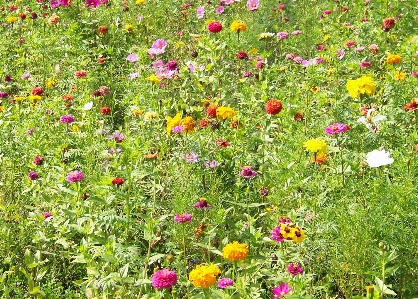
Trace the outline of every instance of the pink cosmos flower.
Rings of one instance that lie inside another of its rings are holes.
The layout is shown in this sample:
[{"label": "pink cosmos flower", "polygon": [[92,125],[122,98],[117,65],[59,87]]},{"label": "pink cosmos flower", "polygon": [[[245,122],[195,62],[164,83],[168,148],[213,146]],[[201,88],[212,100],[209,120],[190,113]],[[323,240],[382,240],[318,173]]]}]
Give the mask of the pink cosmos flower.
[{"label": "pink cosmos flower", "polygon": [[260,2],[259,0],[248,0],[246,5],[249,11],[254,11],[258,9]]},{"label": "pink cosmos flower", "polygon": [[279,285],[279,287],[274,288],[272,291],[273,295],[274,293],[274,298],[281,298],[283,297],[292,291],[292,290],[287,283],[283,283]]},{"label": "pink cosmos flower", "polygon": [[176,214],[174,218],[174,221],[179,223],[190,222],[192,220],[192,216],[190,214],[184,213],[182,214]]},{"label": "pink cosmos flower", "polygon": [[100,6],[101,3],[100,0],[86,0],[87,7],[90,8],[88,7],[93,7],[95,8],[99,6]]},{"label": "pink cosmos flower", "polygon": [[347,125],[340,123],[334,123],[326,128],[325,131],[326,134],[331,135],[337,134],[345,132],[351,128]]},{"label": "pink cosmos flower", "polygon": [[200,19],[204,18],[205,10],[204,6],[199,6],[197,9],[196,14],[198,19]]},{"label": "pink cosmos flower", "polygon": [[134,53],[132,53],[128,55],[126,59],[127,60],[132,63],[137,62],[139,59],[138,55]]},{"label": "pink cosmos flower", "polygon": [[216,13],[218,14],[222,14],[223,13],[225,9],[224,6],[220,6],[216,9]]},{"label": "pink cosmos flower", "polygon": [[163,269],[155,272],[152,277],[152,286],[157,289],[169,289],[173,287],[177,282],[178,280],[177,275],[175,272],[168,269]]},{"label": "pink cosmos flower", "polygon": [[152,47],[148,50],[148,54],[153,55],[159,55],[165,53],[165,50],[167,46],[168,45],[166,41],[162,39],[158,39],[153,43]]},{"label": "pink cosmos flower", "polygon": [[65,6],[69,6],[72,2],[72,0],[50,0],[50,4],[53,9],[60,6],[60,5]]}]

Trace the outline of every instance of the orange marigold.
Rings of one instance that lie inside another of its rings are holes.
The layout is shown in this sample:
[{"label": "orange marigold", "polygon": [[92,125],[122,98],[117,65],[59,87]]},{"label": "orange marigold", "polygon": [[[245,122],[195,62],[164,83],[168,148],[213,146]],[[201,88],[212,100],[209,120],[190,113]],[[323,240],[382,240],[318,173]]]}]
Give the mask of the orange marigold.
[{"label": "orange marigold", "polygon": [[231,261],[241,261],[245,259],[247,257],[249,250],[247,247],[246,243],[239,244],[236,240],[232,243],[228,244],[223,248],[222,253],[222,257],[223,257]]},{"label": "orange marigold", "polygon": [[399,64],[401,61],[401,56],[400,56],[396,54],[389,54],[386,61],[389,64]]},{"label": "orange marigold", "polygon": [[221,273],[220,269],[216,266],[212,264],[211,264],[207,266],[205,265],[197,265],[196,268],[191,271],[189,275],[189,279],[195,287],[201,287],[206,289],[207,288],[215,284],[216,282],[216,275],[220,274]]}]

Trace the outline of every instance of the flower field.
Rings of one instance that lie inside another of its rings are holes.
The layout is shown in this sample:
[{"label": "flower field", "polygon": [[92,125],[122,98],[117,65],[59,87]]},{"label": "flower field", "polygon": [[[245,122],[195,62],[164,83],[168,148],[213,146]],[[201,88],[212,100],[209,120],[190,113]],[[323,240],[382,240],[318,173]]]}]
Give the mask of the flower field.
[{"label": "flower field", "polygon": [[349,299],[418,298],[418,217],[417,213],[418,145],[418,0],[233,0],[211,1],[103,0],[18,0],[0,3],[1,60],[0,81],[0,298],[131,298],[135,299],[186,298],[230,298]]}]

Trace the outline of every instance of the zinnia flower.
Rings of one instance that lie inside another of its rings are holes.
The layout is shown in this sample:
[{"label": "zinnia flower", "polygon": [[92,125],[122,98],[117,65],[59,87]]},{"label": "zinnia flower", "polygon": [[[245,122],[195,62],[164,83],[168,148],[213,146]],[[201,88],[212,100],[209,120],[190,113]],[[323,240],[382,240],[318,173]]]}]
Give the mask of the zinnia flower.
[{"label": "zinnia flower", "polygon": [[302,274],[303,272],[303,270],[299,264],[296,264],[290,263],[287,269],[288,273],[289,273],[294,276],[296,276],[298,274]]},{"label": "zinnia flower", "polygon": [[163,269],[155,272],[152,277],[152,286],[157,289],[169,289],[173,287],[177,282],[178,278],[177,279],[177,275],[175,272],[168,269]]},{"label": "zinnia flower", "polygon": [[256,171],[252,170],[252,166],[244,166],[240,169],[242,170],[240,174],[241,177],[246,178],[252,178],[257,176],[258,175]]},{"label": "zinnia flower", "polygon": [[241,244],[236,241],[232,243],[228,244],[223,248],[222,253],[222,257],[231,261],[240,261],[244,260],[247,256],[249,251],[245,242]]},{"label": "zinnia flower", "polygon": [[321,152],[325,152],[327,149],[327,145],[326,143],[323,139],[319,138],[314,138],[316,139],[311,139],[303,143],[303,145],[307,151],[309,151],[313,153]]},{"label": "zinnia flower", "polygon": [[277,34],[277,38],[280,40],[287,39],[289,38],[289,33],[285,32],[278,32]]},{"label": "zinnia flower", "polygon": [[274,298],[281,298],[283,297],[292,291],[292,290],[287,283],[282,283],[277,287],[272,290],[273,295],[274,293]]},{"label": "zinnia flower", "polygon": [[243,21],[239,20],[234,20],[230,26],[231,31],[236,32],[242,32],[246,30],[246,25]]},{"label": "zinnia flower", "polygon": [[276,99],[270,99],[265,105],[265,109],[266,113],[273,115],[275,115],[281,112],[282,108],[282,106],[281,102]]},{"label": "zinnia flower", "polygon": [[270,238],[275,241],[279,243],[285,240],[284,239],[284,238],[282,234],[281,233],[281,226],[279,225],[277,226],[273,229],[271,233],[271,237]]},{"label": "zinnia flower", "polygon": [[117,186],[121,186],[124,182],[123,178],[118,177],[112,180],[112,184]]},{"label": "zinnia flower", "polygon": [[350,129],[349,126],[346,125],[341,123],[334,123],[326,128],[325,131],[326,134],[331,135],[337,134],[345,132]]},{"label": "zinnia flower", "polygon": [[39,176],[35,171],[31,171],[28,175],[29,179],[32,180],[36,180],[40,177]]},{"label": "zinnia flower", "polygon": [[221,31],[222,29],[222,24],[219,22],[212,22],[208,24],[208,30],[213,33],[217,33]]},{"label": "zinnia flower", "polygon": [[222,278],[218,280],[218,287],[222,289],[224,289],[229,286],[233,286],[234,284],[233,280],[230,278],[225,278],[227,277],[223,278]]},{"label": "zinnia flower", "polygon": [[391,17],[389,18],[384,19],[381,27],[383,31],[387,31],[386,32],[393,28],[394,28],[395,24],[395,19]]},{"label": "zinnia flower", "polygon": [[228,107],[219,106],[216,110],[216,117],[222,120],[224,120],[228,118],[232,117],[235,115],[235,111],[232,108]]},{"label": "zinnia flower", "polygon": [[389,64],[399,64],[401,61],[401,56],[396,54],[389,54],[387,57],[386,62]]},{"label": "zinnia flower", "polygon": [[33,161],[34,164],[37,165],[42,165],[45,159],[44,158],[40,156],[36,156]]},{"label": "zinnia flower", "polygon": [[418,98],[414,98],[416,99],[412,99],[411,102],[404,105],[403,108],[404,111],[413,111],[418,109]]},{"label": "zinnia flower", "polygon": [[197,203],[196,202],[193,206],[198,209],[210,209],[211,207],[207,202],[206,198],[200,198],[200,199]]},{"label": "zinnia flower", "polygon": [[84,173],[83,175],[82,171],[76,170],[72,171],[71,171],[67,174],[66,181],[70,183],[73,183],[81,181],[84,179]]},{"label": "zinnia flower", "polygon": [[176,214],[174,218],[174,221],[179,223],[190,222],[192,220],[192,216],[189,214],[185,213],[183,214]]},{"label": "zinnia flower", "polygon": [[370,167],[375,168],[382,166],[388,165],[393,163],[394,159],[390,157],[390,153],[385,151],[384,149],[382,150],[374,150],[366,155],[366,159],[365,161]]},{"label": "zinnia flower", "polygon": [[220,269],[216,266],[212,264],[207,266],[205,265],[197,265],[196,268],[191,271],[189,275],[189,279],[195,287],[201,287],[206,289],[207,288],[215,284],[216,282],[216,275],[218,275],[221,273]]},{"label": "zinnia flower", "polygon": [[72,115],[63,115],[65,116],[61,116],[60,121],[61,123],[65,123],[69,124],[73,122],[74,120],[74,116]]}]

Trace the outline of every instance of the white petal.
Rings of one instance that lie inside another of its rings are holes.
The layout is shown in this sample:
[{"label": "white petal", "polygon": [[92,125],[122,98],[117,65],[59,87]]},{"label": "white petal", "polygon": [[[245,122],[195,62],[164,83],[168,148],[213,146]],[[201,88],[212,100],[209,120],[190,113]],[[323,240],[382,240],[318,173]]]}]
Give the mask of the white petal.
[{"label": "white petal", "polygon": [[93,105],[93,102],[88,102],[88,103],[84,105],[82,109],[84,110],[88,110],[92,109]]}]

